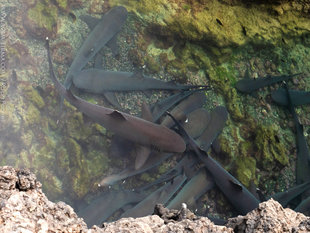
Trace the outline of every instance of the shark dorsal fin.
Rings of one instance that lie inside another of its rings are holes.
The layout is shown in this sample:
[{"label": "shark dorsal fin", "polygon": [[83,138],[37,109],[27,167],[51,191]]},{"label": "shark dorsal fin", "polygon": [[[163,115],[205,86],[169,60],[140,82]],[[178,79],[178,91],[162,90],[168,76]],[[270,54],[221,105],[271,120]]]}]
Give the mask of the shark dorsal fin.
[{"label": "shark dorsal fin", "polygon": [[118,111],[114,110],[112,113],[108,114],[108,115],[116,120],[122,121],[126,121],[126,118],[122,115],[124,114],[122,114]]},{"label": "shark dorsal fin", "polygon": [[240,191],[244,190],[243,189],[241,185],[235,181],[230,179],[229,180],[229,181],[232,186]]},{"label": "shark dorsal fin", "polygon": [[101,19],[96,18],[88,15],[83,15],[79,17],[81,18],[80,19],[85,22],[90,29],[93,30],[97,24],[98,24]]}]

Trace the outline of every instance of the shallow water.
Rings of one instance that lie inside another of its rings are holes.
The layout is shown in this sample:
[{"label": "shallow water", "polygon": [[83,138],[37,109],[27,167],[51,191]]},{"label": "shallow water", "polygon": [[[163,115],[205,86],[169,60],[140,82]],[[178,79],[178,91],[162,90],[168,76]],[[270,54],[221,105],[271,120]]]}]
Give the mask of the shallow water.
[{"label": "shallow water", "polygon": [[[310,32],[306,30],[310,20],[304,13],[303,9],[292,5],[278,6],[252,5],[248,10],[255,17],[247,22],[243,4],[230,5],[217,0],[208,3],[178,4],[169,1],[165,8],[160,1],[106,1],[101,5],[94,0],[68,5],[61,5],[68,1],[39,1],[6,1],[1,5],[0,20],[1,25],[0,128],[0,164],[32,169],[43,184],[43,190],[51,200],[62,200],[77,207],[108,188],[98,189],[97,183],[106,176],[121,171],[132,163],[135,156],[129,153],[119,157],[111,157],[109,150],[113,133],[106,130],[81,113],[67,102],[61,108],[60,99],[49,77],[44,37],[49,36],[56,75],[62,83],[76,53],[90,31],[86,24],[78,17],[89,14],[98,18],[113,5],[124,5],[129,11],[128,19],[117,37],[119,55],[115,57],[110,48],[104,47],[99,54],[103,57],[102,68],[108,70],[133,72],[140,69],[145,74],[159,79],[199,85],[211,85],[213,90],[206,92],[207,100],[204,107],[209,110],[219,105],[226,106],[230,116],[222,133],[219,137],[220,154],[211,154],[247,187],[253,182],[267,195],[293,186],[295,182],[296,147],[293,120],[287,110],[274,104],[269,96],[280,84],[265,88],[252,96],[237,92],[233,85],[246,76],[253,78],[271,75],[304,73],[288,83],[290,88],[310,91]],[[123,111],[139,116],[142,101],[152,104],[171,93],[154,91],[148,93],[134,92],[116,94]],[[230,213],[234,211],[224,197],[216,188],[201,198],[197,204],[198,214]],[[114,185],[112,189],[132,188],[152,182],[169,168],[173,167],[182,155],[177,155],[150,171]],[[304,128],[306,140],[310,144],[310,106],[297,107],[297,113]],[[83,93],[75,89],[75,94],[93,103],[110,107],[109,103],[102,97]],[[278,12],[268,16],[263,13],[268,10]],[[92,60],[85,68],[94,66]],[[48,18],[40,12],[48,11]],[[230,18],[231,14],[240,19]],[[15,69],[16,77],[11,73]],[[203,19],[206,26],[201,26]]]}]

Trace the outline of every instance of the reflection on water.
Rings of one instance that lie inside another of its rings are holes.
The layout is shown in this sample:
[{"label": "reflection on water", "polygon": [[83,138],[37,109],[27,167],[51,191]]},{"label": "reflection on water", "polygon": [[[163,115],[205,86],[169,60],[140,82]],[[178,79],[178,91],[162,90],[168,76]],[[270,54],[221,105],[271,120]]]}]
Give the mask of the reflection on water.
[{"label": "reflection on water", "polygon": [[[109,188],[98,188],[98,183],[109,175],[119,173],[133,166],[136,153],[131,151],[125,144],[113,142],[113,133],[93,121],[67,102],[61,105],[60,97],[49,78],[46,50],[44,46],[46,35],[50,38],[52,56],[57,77],[63,84],[69,68],[81,45],[91,31],[81,19],[85,14],[99,18],[114,5],[123,5],[129,12],[128,18],[112,45],[106,46],[87,64],[86,68],[97,66],[105,70],[131,72],[141,72],[145,75],[167,81],[173,80],[177,83],[199,85],[211,85],[213,90],[205,91],[207,100],[203,107],[211,112],[217,106],[227,106],[229,118],[221,134],[213,144],[212,155],[247,188],[254,184],[267,196],[278,191],[282,191],[295,184],[296,145],[295,141],[294,122],[287,110],[273,103],[270,94],[282,84],[266,87],[250,95],[239,93],[234,87],[239,80],[299,73],[303,74],[288,81],[289,89],[309,91],[310,45],[309,35],[310,21],[306,11],[309,3],[254,4],[246,7],[241,1],[199,1],[192,3],[176,3],[172,1],[126,1],[122,0],[98,1],[16,1],[6,1],[1,5],[0,20],[1,25],[0,110],[0,164],[32,169],[43,184],[43,190],[51,200],[63,200],[81,209],[82,204],[101,194]],[[144,92],[120,92],[106,97],[115,99],[123,111],[139,116],[144,101],[151,105],[176,92],[148,91]],[[131,189],[148,185],[177,164],[183,156],[179,154],[171,157],[150,171],[113,184],[112,190]],[[195,202],[199,214],[218,213],[223,217],[234,211],[219,190],[213,188]],[[310,143],[308,134],[310,129],[309,106],[305,105],[296,108],[299,119],[304,128],[306,143]],[[111,107],[108,100],[99,95],[87,94],[73,87],[74,94],[94,104]],[[128,148],[115,153],[118,144]]]}]

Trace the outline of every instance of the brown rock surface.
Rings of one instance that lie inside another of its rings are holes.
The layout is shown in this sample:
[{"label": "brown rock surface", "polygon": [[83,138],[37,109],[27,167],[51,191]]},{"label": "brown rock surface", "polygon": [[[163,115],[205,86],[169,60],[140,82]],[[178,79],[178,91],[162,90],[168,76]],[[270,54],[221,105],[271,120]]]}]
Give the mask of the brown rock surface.
[{"label": "brown rock surface", "polygon": [[300,213],[298,213],[288,208],[284,208],[277,202],[271,199],[266,202],[260,203],[259,207],[249,213],[245,216],[239,216],[228,220],[227,226],[233,228],[235,232],[245,232],[249,233],[254,232],[271,232],[275,233],[286,232],[310,232],[310,218]]},{"label": "brown rock surface", "polygon": [[73,209],[69,206],[62,202],[54,203],[49,201],[42,191],[40,182],[37,181],[35,175],[27,170],[16,170],[11,167],[6,166],[0,168],[0,209],[0,232],[58,232],[65,231],[78,232],[86,229],[86,225],[82,219],[77,217]]},{"label": "brown rock surface", "polygon": [[36,179],[35,175],[27,170],[16,170],[10,166],[0,167],[0,232],[111,232],[187,232],[310,232],[310,218],[289,209],[285,209],[277,202],[272,199],[266,202],[260,204],[258,208],[249,213],[245,216],[239,216],[228,220],[227,226],[218,226],[213,224],[208,218],[196,216],[186,208],[182,210],[170,210],[165,208],[161,205],[157,205],[155,211],[157,215],[148,216],[140,218],[124,218],[114,222],[104,224],[102,229],[94,225],[92,229],[88,229],[83,219],[79,218],[71,207],[62,202],[54,203],[49,201],[41,189],[41,184]]}]

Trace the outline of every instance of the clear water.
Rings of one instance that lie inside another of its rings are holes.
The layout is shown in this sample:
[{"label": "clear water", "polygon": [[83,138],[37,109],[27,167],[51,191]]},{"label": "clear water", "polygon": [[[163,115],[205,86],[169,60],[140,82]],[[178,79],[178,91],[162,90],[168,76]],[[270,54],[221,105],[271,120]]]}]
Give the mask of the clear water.
[{"label": "clear water", "polygon": [[[252,96],[237,92],[234,87],[236,82],[247,76],[251,78],[303,72],[300,77],[288,82],[291,89],[310,91],[309,71],[310,67],[309,17],[306,13],[306,3],[279,5],[254,5],[246,7],[241,4],[230,4],[225,1],[191,4],[167,2],[165,7],[158,1],[106,1],[102,4],[95,1],[77,2],[71,5],[61,5],[67,1],[39,1],[34,2],[20,1],[4,1],[1,5],[0,19],[1,27],[0,126],[0,164],[33,170],[43,185],[43,190],[52,201],[63,200],[80,210],[94,197],[110,188],[98,188],[97,184],[106,176],[122,171],[134,161],[134,153],[125,150],[122,156],[112,157],[110,147],[113,134],[66,102],[61,107],[60,98],[49,77],[45,39],[49,35],[55,72],[59,80],[63,83],[67,72],[78,50],[91,31],[79,17],[86,14],[99,18],[113,5],[123,5],[130,11],[126,22],[117,36],[118,55],[114,56],[110,48],[104,47],[99,53],[102,58],[102,67],[106,70],[133,72],[141,69],[144,74],[161,80],[200,85],[210,85],[214,88],[206,93],[207,101],[204,106],[209,112],[216,106],[226,106],[230,116],[222,133],[219,137],[220,153],[211,153],[224,167],[248,187],[253,182],[267,195],[284,190],[294,185],[295,177],[296,146],[293,121],[287,110],[273,103],[269,95],[279,84],[261,90]],[[141,92],[117,93],[116,97],[123,111],[139,116],[143,101],[152,104],[170,94],[170,92],[151,91],[147,93]],[[183,156],[178,154],[168,159],[158,167],[112,186],[112,190],[132,189],[149,184],[170,168]],[[198,200],[197,205],[198,214],[219,213],[222,218],[225,212],[235,212],[218,189],[213,189]],[[309,145],[310,107],[305,105],[296,110],[304,129],[306,139]],[[75,94],[92,103],[109,107],[109,103],[102,96],[88,94],[73,88]],[[246,24],[246,11],[257,14],[256,22]],[[94,66],[92,59],[85,68]],[[176,14],[174,20],[167,16]]]}]

